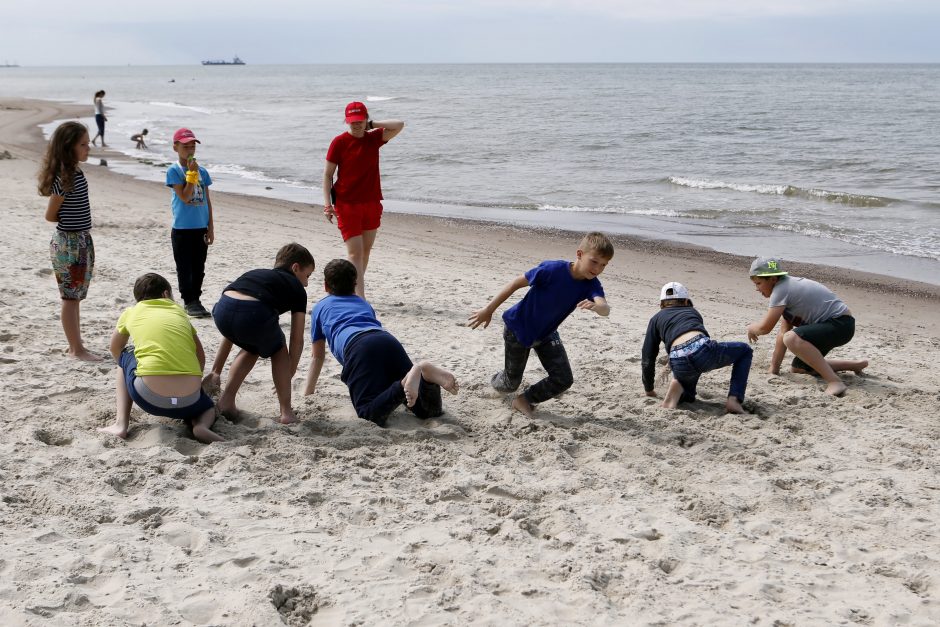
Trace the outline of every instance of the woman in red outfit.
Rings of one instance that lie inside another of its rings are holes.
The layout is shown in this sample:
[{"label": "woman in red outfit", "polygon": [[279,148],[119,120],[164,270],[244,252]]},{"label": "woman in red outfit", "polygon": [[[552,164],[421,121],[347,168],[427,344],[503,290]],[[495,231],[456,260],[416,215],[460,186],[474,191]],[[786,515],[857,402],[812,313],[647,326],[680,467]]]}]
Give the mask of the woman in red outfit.
[{"label": "woman in red outfit", "polygon": [[334,138],[327,153],[323,180],[324,214],[331,223],[335,215],[347,249],[348,260],[356,266],[359,278],[356,285],[356,294],[365,299],[364,278],[370,255],[380,224],[383,207],[379,166],[379,148],[399,134],[404,127],[404,122],[397,120],[371,121],[364,103],[351,101],[346,107],[345,120],[349,127],[348,131]]}]

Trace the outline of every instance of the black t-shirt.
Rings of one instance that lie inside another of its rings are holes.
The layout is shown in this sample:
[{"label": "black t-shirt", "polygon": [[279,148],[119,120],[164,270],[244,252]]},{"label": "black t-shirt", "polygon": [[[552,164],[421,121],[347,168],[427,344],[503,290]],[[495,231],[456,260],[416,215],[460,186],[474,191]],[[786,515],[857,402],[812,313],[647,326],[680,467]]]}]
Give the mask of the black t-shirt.
[{"label": "black t-shirt", "polygon": [[293,313],[306,313],[307,305],[307,294],[299,279],[289,270],[278,268],[274,269],[259,269],[248,271],[226,287],[225,290],[236,291],[255,298],[273,308],[279,315],[289,311]]},{"label": "black t-shirt", "polygon": [[699,331],[708,336],[701,316],[697,310],[690,306],[668,307],[659,311],[650,319],[642,351],[642,374],[645,391],[652,391],[654,386],[655,363],[661,341],[665,345],[667,354],[676,338],[690,331]]}]

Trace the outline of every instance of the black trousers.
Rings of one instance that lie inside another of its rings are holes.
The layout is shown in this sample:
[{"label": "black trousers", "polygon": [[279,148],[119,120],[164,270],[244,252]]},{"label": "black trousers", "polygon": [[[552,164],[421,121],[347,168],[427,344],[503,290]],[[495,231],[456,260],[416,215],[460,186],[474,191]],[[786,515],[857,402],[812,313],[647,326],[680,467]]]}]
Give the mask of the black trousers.
[{"label": "black trousers", "polygon": [[171,238],[179,288],[179,295],[186,305],[200,300],[205,272],[205,265],[207,257],[208,246],[205,240],[207,228],[199,229],[172,229]]},{"label": "black trousers", "polygon": [[530,404],[536,404],[556,397],[571,387],[573,380],[570,364],[558,332],[554,332],[531,347],[527,347],[520,343],[513,332],[507,326],[504,330],[505,362],[504,370],[493,376],[490,384],[499,392],[513,392],[520,386],[531,349],[535,351],[548,376],[527,388],[523,394]]},{"label": "black trousers", "polygon": [[[398,340],[388,332],[377,330],[364,332],[354,337],[344,349],[345,364],[340,378],[348,387],[351,400],[359,417],[384,426],[388,416],[406,400],[401,381],[414,365]],[[443,412],[440,386],[426,381],[422,378],[420,382],[418,399],[413,407],[408,409],[416,416],[423,419],[440,416]]]}]

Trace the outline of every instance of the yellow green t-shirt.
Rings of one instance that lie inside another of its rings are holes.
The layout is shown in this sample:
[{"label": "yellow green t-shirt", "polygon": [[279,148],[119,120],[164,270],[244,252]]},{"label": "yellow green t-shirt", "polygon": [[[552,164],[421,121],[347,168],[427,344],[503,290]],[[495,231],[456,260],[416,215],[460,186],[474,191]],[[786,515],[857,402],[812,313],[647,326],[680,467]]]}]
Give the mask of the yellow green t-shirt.
[{"label": "yellow green t-shirt", "polygon": [[117,331],[122,334],[129,335],[134,346],[134,353],[138,363],[137,376],[160,375],[202,375],[196,351],[195,331],[187,315],[181,306],[169,299],[153,299],[139,302],[122,313],[117,324]]}]

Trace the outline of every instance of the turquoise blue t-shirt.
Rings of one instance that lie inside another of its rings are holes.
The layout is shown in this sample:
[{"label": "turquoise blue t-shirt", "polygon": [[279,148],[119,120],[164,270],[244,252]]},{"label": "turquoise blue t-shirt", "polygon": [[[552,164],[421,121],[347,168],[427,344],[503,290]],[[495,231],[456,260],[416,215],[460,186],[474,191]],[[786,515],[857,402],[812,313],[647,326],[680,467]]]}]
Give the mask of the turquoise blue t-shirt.
[{"label": "turquoise blue t-shirt", "polygon": [[312,342],[326,339],[331,352],[340,364],[344,365],[344,351],[350,340],[361,332],[383,328],[377,319],[373,308],[368,302],[356,295],[341,296],[328,295],[315,304],[311,311],[311,336]]},{"label": "turquoise blue t-shirt", "polygon": [[542,261],[537,267],[526,272],[525,276],[529,284],[529,290],[521,301],[506,311],[503,315],[504,322],[522,345],[530,347],[552,334],[582,300],[606,296],[598,279],[580,280],[573,277],[570,269],[571,263],[564,260]]},{"label": "turquoise blue t-shirt", "polygon": [[171,204],[173,216],[172,229],[199,229],[208,227],[209,219],[209,212],[207,196],[207,189],[212,183],[211,178],[205,168],[199,165],[200,183],[196,188],[189,203],[184,203],[173,188],[174,185],[185,184],[185,170],[178,162],[170,166],[166,175],[166,185],[171,188],[172,192]]}]

